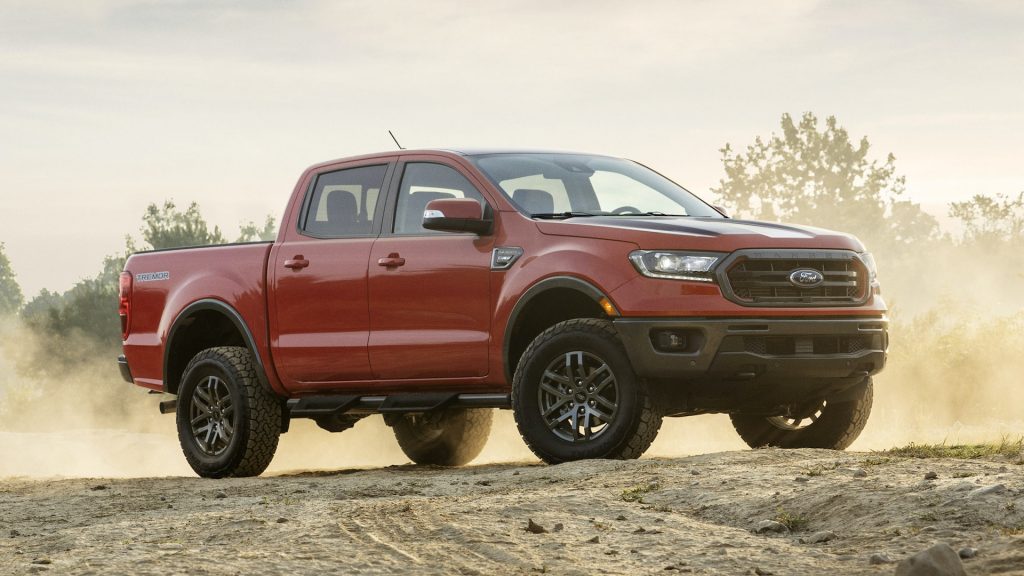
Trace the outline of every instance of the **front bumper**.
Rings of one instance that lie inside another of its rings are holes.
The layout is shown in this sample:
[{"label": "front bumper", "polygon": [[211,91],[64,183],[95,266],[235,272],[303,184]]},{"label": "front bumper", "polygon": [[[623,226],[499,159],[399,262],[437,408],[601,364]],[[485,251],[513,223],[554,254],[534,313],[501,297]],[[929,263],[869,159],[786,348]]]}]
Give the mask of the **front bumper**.
[{"label": "front bumper", "polygon": [[[641,377],[690,381],[780,381],[850,379],[859,380],[881,371],[886,361],[888,344],[887,321],[886,317],[791,319],[748,318],[720,319],[697,318],[641,319],[621,318],[614,321],[636,373]],[[658,334],[668,331],[686,340],[675,352],[657,348]]]}]

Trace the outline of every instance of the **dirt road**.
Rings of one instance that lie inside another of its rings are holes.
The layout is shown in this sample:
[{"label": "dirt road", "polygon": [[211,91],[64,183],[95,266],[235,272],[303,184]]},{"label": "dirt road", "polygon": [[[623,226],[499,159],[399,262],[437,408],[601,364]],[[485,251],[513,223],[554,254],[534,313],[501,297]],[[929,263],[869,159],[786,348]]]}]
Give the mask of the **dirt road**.
[{"label": "dirt road", "polygon": [[[972,575],[1024,570],[1024,468],[1009,460],[916,460],[867,453],[772,449],[633,461],[586,461],[555,466],[495,464],[456,469],[398,466],[214,481],[192,478],[35,480],[0,480],[0,573],[139,574],[394,574],[655,574],[686,573],[705,574],[892,574],[895,564],[870,564],[872,554],[884,554],[895,562],[938,541],[979,550],[965,565]],[[778,520],[795,530],[759,534],[754,531],[764,520]],[[531,518],[540,533],[526,531]]]}]

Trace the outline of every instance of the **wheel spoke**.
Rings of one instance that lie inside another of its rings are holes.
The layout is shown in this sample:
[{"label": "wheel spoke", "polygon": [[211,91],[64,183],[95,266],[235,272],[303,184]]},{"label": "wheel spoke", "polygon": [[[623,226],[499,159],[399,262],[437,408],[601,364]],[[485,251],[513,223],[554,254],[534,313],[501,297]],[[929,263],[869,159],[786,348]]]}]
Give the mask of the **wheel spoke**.
[{"label": "wheel spoke", "polygon": [[564,398],[569,398],[569,396],[563,392],[555,388],[549,384],[542,382],[541,385],[541,389],[559,399]]},{"label": "wheel spoke", "polygon": [[562,423],[573,415],[575,411],[569,410],[562,414],[557,418],[553,420],[548,420],[548,425],[550,429],[554,429],[558,427]]},{"label": "wheel spoke", "polygon": [[584,433],[585,438],[589,439],[593,435],[592,424],[592,410],[588,408],[585,412],[584,419],[583,427]]},{"label": "wheel spoke", "polygon": [[569,378],[563,375],[558,374],[550,370],[545,370],[544,377],[566,386],[570,386],[572,382]]},{"label": "wheel spoke", "polygon": [[206,380],[197,386],[195,390],[195,396],[208,405],[215,403],[211,396],[210,385],[210,381]]},{"label": "wheel spoke", "polygon": [[[609,370],[608,364],[603,364],[592,371],[584,380],[583,385],[588,386],[593,383],[596,378],[601,374]],[[608,377],[611,378],[611,376]]]},{"label": "wheel spoke", "polygon": [[594,393],[599,394],[610,384],[615,383],[615,378],[613,374],[609,373],[608,377],[599,383],[595,389]]},{"label": "wheel spoke", "polygon": [[571,400],[567,397],[561,397],[557,402],[553,404],[543,413],[543,417],[546,419],[550,417],[551,414],[563,406]]}]

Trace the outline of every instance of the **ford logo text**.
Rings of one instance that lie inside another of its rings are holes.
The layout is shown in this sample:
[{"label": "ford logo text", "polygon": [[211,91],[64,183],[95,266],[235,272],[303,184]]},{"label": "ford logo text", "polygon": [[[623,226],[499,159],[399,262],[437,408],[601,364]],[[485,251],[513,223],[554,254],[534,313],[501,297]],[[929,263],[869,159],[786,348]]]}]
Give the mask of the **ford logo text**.
[{"label": "ford logo text", "polygon": [[813,288],[818,286],[824,282],[824,275],[817,270],[804,268],[792,271],[789,275],[788,279],[790,283],[799,288]]}]

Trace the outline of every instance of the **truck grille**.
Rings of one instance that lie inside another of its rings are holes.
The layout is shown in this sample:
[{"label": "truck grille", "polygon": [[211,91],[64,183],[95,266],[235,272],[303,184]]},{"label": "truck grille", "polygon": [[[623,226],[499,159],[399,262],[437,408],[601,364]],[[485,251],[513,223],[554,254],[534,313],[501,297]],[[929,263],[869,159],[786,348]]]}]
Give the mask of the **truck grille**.
[{"label": "truck grille", "polygon": [[[727,266],[724,276],[727,297],[741,304],[755,306],[832,306],[855,305],[863,303],[867,297],[867,273],[863,264],[849,252],[845,257],[808,258],[804,257],[766,257],[762,255],[742,256]],[[789,281],[790,274],[799,269],[816,270],[823,275],[824,281],[813,287],[799,287]]]},{"label": "truck grille", "polygon": [[805,337],[785,336],[773,336],[769,337],[755,336],[743,337],[744,350],[753,354],[776,356],[807,355],[852,354],[858,353],[871,347],[871,336],[843,336],[822,335]]}]

